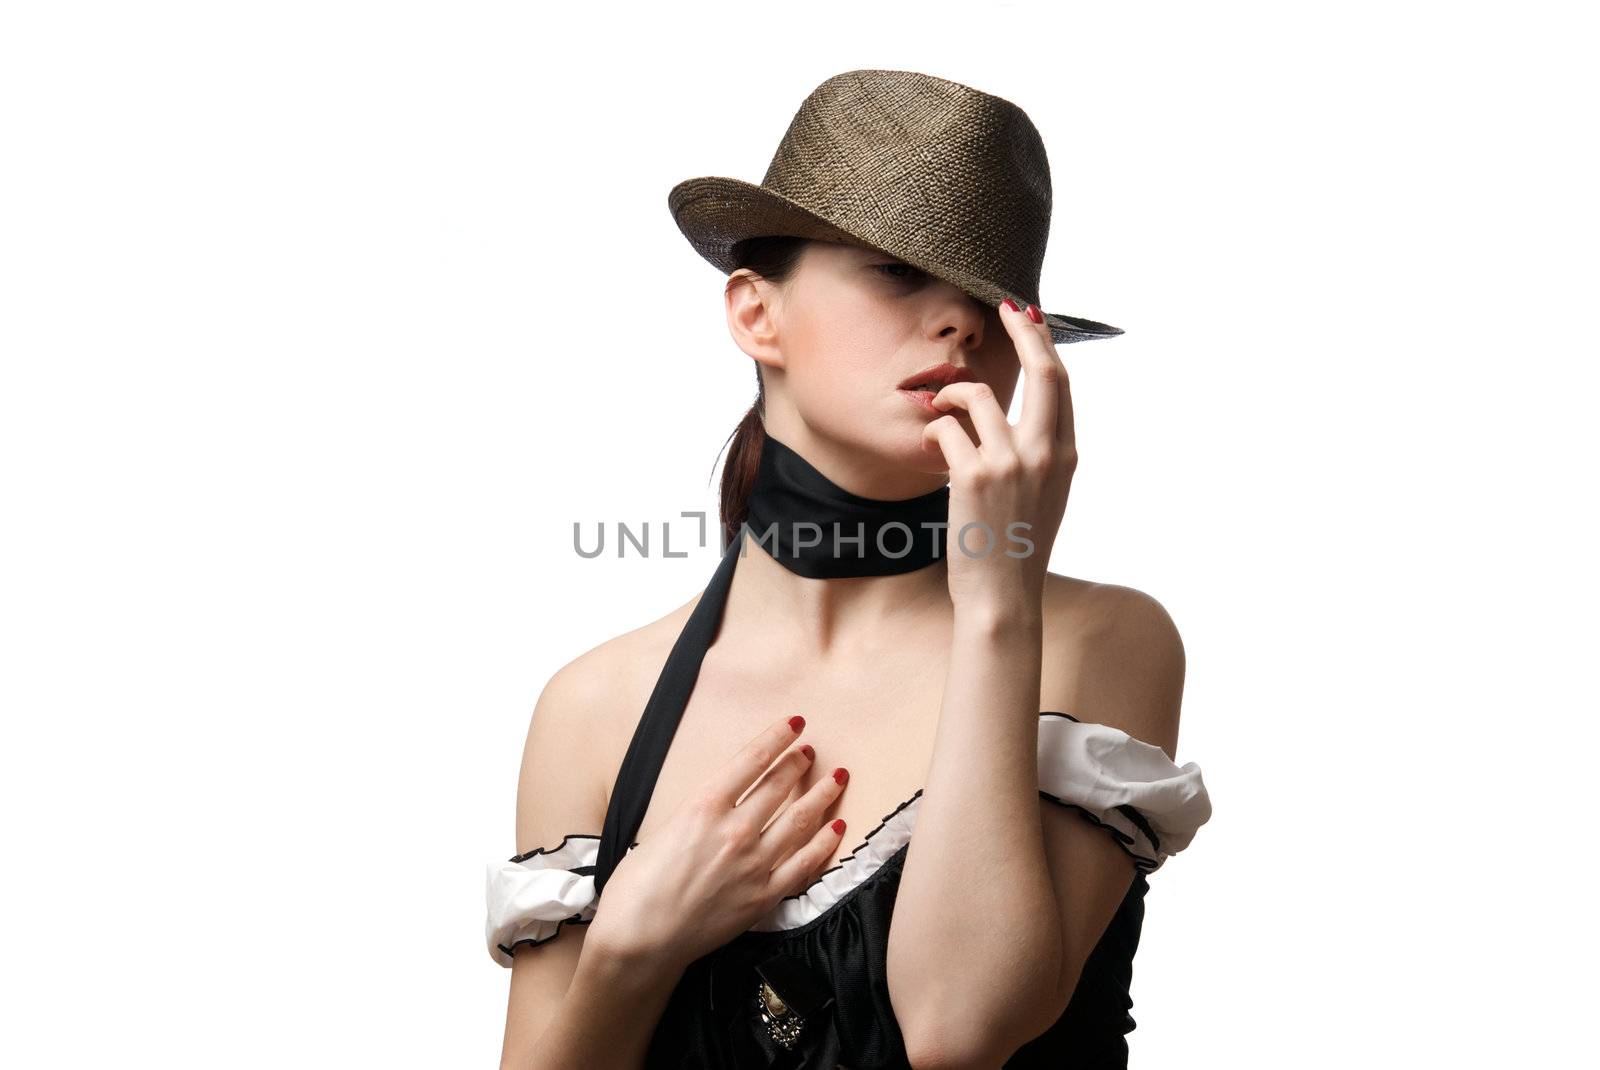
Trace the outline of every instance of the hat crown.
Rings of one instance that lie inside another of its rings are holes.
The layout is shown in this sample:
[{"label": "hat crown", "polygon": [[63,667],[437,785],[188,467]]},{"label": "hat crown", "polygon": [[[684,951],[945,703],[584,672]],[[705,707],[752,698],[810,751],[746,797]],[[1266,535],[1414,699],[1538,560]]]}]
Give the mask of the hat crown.
[{"label": "hat crown", "polygon": [[955,82],[918,72],[889,70],[854,70],[830,77],[809,94],[795,113],[761,184],[870,242],[914,263],[941,265],[952,262],[1028,300],[1036,300],[1049,229],[1052,199],[1050,173],[1042,137],[1026,114],[1012,102]]},{"label": "hat crown", "polygon": [[[884,252],[932,276],[950,282],[987,307],[1008,299],[1037,305],[1052,204],[1050,171],[1042,137],[1026,114],[1010,101],[953,81],[913,71],[866,69],[837,74],[818,85],[795,112],[760,184],[712,174],[680,181],[668,193],[668,208],[684,236],[704,259],[727,274],[745,265],[744,242],[764,236],[785,236],[866,246]],[[1094,320],[1044,311],[1054,341],[1061,343],[1116,336],[1122,329]]]}]

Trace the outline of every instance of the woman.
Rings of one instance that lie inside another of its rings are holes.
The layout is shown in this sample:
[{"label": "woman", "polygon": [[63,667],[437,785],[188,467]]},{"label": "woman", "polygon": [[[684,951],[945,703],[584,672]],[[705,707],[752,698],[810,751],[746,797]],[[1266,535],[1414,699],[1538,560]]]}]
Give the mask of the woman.
[{"label": "woman", "polygon": [[[1121,334],[1103,323],[1041,312],[1035,296],[1049,213],[1048,171],[1036,131],[1015,104],[914,71],[852,71],[824,82],[799,110],[761,187],[726,179],[692,179],[673,190],[673,215],[698,252],[730,274],[724,296],[732,338],[757,365],[758,398],[736,431],[722,481],[723,559],[705,592],[663,619],[612,639],[563,667],[541,693],[524,753],[515,857],[489,869],[489,951],[513,971],[503,1066],[841,1067],[1010,1066],[1126,1067],[1130,974],[1149,873],[1186,845],[1211,811],[1198,766],[1174,764],[1184,666],[1182,644],[1165,610],[1146,594],[1047,572],[1076,462],[1069,382],[1055,344]],[[1019,382],[1024,392],[1018,425],[1006,417]]]}]

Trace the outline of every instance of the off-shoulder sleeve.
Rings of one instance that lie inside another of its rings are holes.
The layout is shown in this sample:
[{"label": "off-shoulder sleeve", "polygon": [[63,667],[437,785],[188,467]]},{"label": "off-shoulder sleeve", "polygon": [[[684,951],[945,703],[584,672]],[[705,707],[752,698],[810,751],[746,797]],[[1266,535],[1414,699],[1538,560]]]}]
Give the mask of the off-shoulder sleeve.
[{"label": "off-shoulder sleeve", "polygon": [[538,849],[487,865],[487,906],[486,939],[490,954],[502,967],[512,967],[514,949],[520,945],[538,945],[556,937],[562,924],[586,924],[593,919],[596,903],[593,875],[601,838],[596,835],[568,835],[555,847]]},{"label": "off-shoulder sleeve", "polygon": [[1041,795],[1077,810],[1108,831],[1144,873],[1154,872],[1170,856],[1188,847],[1196,832],[1211,816],[1211,802],[1198,765],[1191,761],[1177,766],[1161,748],[1107,725],[1080,721],[1064,713],[1041,713],[1039,725],[1038,768]]}]

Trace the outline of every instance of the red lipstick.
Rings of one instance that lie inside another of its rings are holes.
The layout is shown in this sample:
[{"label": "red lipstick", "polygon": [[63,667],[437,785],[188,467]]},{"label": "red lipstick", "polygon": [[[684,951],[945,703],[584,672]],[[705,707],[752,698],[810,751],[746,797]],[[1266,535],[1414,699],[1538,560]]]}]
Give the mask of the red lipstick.
[{"label": "red lipstick", "polygon": [[972,382],[976,379],[968,369],[941,361],[908,377],[899,384],[898,391],[926,413],[938,415],[943,412],[933,407],[932,400],[939,390],[952,382]]}]

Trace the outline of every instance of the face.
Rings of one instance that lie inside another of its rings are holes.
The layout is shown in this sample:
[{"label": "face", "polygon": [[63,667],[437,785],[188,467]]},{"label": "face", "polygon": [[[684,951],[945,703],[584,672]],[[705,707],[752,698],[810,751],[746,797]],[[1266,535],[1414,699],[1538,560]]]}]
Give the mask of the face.
[{"label": "face", "polygon": [[[917,473],[933,475],[947,472],[938,451],[922,447],[922,429],[940,415],[900,385],[932,367],[950,363],[992,388],[1003,410],[1008,409],[1018,382],[1019,358],[997,312],[948,282],[929,275],[885,253],[846,244],[818,241],[807,243],[797,271],[780,287],[758,279],[730,294],[730,326],[745,352],[765,365],[766,424],[770,432],[786,443],[843,457],[870,458]],[[964,409],[954,412],[974,442],[978,440]]]}]

